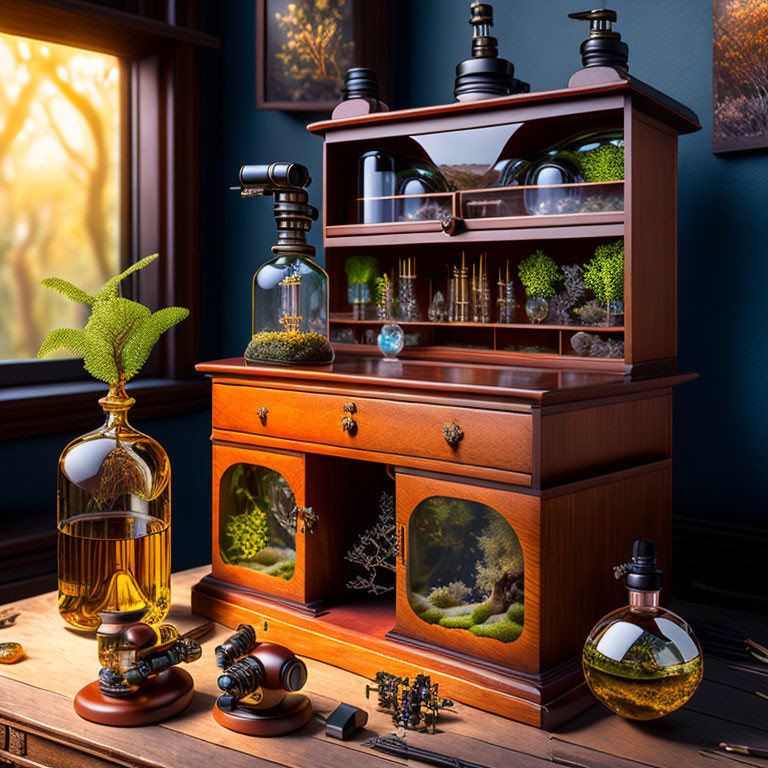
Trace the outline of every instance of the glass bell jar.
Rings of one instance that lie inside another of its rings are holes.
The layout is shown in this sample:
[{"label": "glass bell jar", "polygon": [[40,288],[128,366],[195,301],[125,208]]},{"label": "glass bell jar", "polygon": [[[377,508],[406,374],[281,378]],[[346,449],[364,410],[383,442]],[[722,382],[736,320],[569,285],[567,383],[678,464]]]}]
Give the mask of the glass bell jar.
[{"label": "glass bell jar", "polygon": [[583,650],[583,668],[588,686],[599,701],[616,714],[629,719],[644,720],[656,719],[676,710],[688,701],[701,682],[703,671],[701,649],[690,627],[681,617],[659,606],[659,595],[664,576],[656,565],[656,549],[654,541],[643,539],[635,542],[631,561],[614,569],[617,577],[624,576],[629,595],[629,605],[607,615],[596,624],[588,637]]},{"label": "glass bell jar", "polygon": [[260,166],[243,166],[240,171],[241,195],[245,197],[274,195],[274,210],[278,233],[278,243],[271,248],[275,257],[261,266],[254,276],[252,287],[252,336],[245,353],[246,361],[287,365],[298,364],[326,364],[332,362],[334,355],[328,336],[328,277],[326,272],[313,261],[314,247],[306,243],[306,235],[319,212],[307,203],[308,196],[305,188],[311,181],[305,167],[291,163],[274,163]]},{"label": "glass bell jar", "polygon": [[115,383],[99,402],[107,416],[103,426],[74,440],[62,452],[58,467],[58,513],[59,613],[71,626],[85,630],[96,629],[100,623],[99,612],[145,609],[147,623],[158,623],[166,617],[170,604],[170,464],[165,450],[152,438],[135,430],[128,422],[128,411],[135,401],[127,395],[122,383]]},{"label": "glass bell jar", "polygon": [[[624,143],[623,130],[594,132],[572,137],[552,148],[532,162],[527,172],[525,184],[534,187],[525,191],[525,206],[529,215],[553,215],[624,210],[622,185],[609,184],[624,180]],[[583,184],[600,184],[605,186],[594,188],[579,186]]]}]

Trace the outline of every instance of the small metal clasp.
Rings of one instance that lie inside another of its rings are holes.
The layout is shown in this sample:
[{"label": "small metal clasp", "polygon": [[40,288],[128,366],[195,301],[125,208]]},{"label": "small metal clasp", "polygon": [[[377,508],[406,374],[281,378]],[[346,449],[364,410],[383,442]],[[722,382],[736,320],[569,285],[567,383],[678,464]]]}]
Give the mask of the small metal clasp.
[{"label": "small metal clasp", "polygon": [[262,426],[266,426],[267,421],[268,409],[266,406],[261,406],[258,410],[257,414],[261,422]]},{"label": "small metal clasp", "polygon": [[298,512],[302,518],[301,534],[306,532],[310,533],[314,532],[318,522],[318,514],[310,507],[298,507]]}]

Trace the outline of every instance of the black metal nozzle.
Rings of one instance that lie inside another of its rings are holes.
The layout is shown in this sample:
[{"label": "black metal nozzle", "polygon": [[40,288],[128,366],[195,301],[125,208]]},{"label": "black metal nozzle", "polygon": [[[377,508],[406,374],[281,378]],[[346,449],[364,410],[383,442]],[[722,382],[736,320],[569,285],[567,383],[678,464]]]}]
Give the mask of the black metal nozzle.
[{"label": "black metal nozzle", "polygon": [[362,67],[354,67],[347,70],[345,76],[345,81],[342,87],[342,98],[346,100],[360,98],[375,100],[381,99],[381,87],[376,71],[370,68]]},{"label": "black metal nozzle", "polygon": [[286,254],[300,254],[312,257],[315,252],[315,247],[306,243],[306,233],[310,231],[312,222],[318,220],[318,209],[308,204],[308,191],[304,188],[312,184],[307,167],[296,163],[278,162],[267,165],[243,165],[239,173],[241,196],[275,196],[274,214],[278,231],[278,243],[272,247],[272,252],[277,255]]},{"label": "black metal nozzle", "polygon": [[625,580],[625,584],[628,589],[634,591],[652,592],[659,591],[663,585],[663,572],[657,568],[656,546],[654,541],[649,539],[640,539],[634,541],[632,559],[628,562],[614,567],[614,574],[617,579],[623,576]]},{"label": "black metal nozzle", "polygon": [[226,694],[234,699],[239,700],[249,695],[265,683],[265,669],[259,660],[253,656],[245,656],[230,666],[226,670],[217,680],[218,687]]},{"label": "black metal nozzle", "polygon": [[252,652],[257,645],[255,629],[251,625],[241,624],[237,628],[236,633],[231,636],[220,645],[215,648],[215,656],[217,667],[224,669],[230,665],[239,658]]},{"label": "black metal nozzle", "polygon": [[581,43],[580,50],[584,67],[599,66],[613,67],[624,71],[628,71],[628,56],[629,52],[627,44],[621,41],[621,35],[612,29],[612,23],[617,20],[616,12],[610,9],[596,9],[593,10],[569,14],[569,18],[590,21],[590,33],[588,39]]},{"label": "black metal nozzle", "polygon": [[263,190],[261,194],[270,194],[275,190],[296,188],[300,189],[308,186],[312,183],[306,166],[295,163],[279,162],[266,165],[242,165],[239,174],[241,185],[244,190]]},{"label": "black metal nozzle", "polygon": [[514,78],[514,66],[510,61],[498,57],[498,41],[490,34],[493,23],[493,8],[490,4],[473,1],[471,5],[471,14],[470,23],[473,28],[472,57],[457,64],[454,94],[457,101],[472,101],[530,91],[530,85]]}]

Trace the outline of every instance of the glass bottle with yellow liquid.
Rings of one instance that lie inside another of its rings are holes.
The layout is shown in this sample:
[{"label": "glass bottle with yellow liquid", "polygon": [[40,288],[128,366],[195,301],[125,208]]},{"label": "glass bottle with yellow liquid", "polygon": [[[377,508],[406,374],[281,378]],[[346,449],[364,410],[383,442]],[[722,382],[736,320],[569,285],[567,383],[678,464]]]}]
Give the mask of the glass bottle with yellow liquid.
[{"label": "glass bottle with yellow liquid", "polygon": [[701,649],[690,627],[680,616],[659,606],[659,596],[663,581],[663,573],[657,568],[655,543],[649,539],[635,540],[631,562],[615,567],[616,578],[624,576],[630,599],[629,605],[607,615],[596,624],[588,637],[583,650],[583,667],[587,683],[598,700],[615,713],[630,719],[645,720],[659,718],[681,707],[695,692],[702,678],[703,670]]},{"label": "glass bottle with yellow liquid", "polygon": [[133,429],[126,417],[135,400],[127,395],[123,383],[112,383],[107,395],[99,401],[106,415],[106,421],[102,427],[76,439],[64,449],[58,464],[58,509],[59,613],[69,624],[79,629],[90,630],[99,627],[99,612],[146,609],[145,622],[158,623],[166,617],[170,604],[170,464],[166,452],[155,440]]}]

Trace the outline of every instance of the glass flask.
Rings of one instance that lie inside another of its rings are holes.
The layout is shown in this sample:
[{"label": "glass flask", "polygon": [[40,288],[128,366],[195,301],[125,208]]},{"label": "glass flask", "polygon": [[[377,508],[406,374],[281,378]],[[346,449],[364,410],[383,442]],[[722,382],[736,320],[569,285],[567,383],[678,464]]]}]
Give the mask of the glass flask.
[{"label": "glass flask", "polygon": [[701,649],[689,625],[679,616],[659,606],[659,594],[664,576],[656,567],[656,549],[653,540],[637,540],[635,544],[631,562],[616,568],[617,577],[624,575],[630,599],[629,605],[607,615],[597,623],[587,638],[583,652],[583,667],[587,683],[598,700],[615,713],[629,719],[644,720],[659,718],[681,707],[694,693],[702,679],[703,669]]},{"label": "glass flask", "polygon": [[405,335],[402,327],[397,324],[389,323],[383,326],[377,338],[377,344],[384,355],[386,360],[394,360],[400,353],[404,347]]},{"label": "glass flask", "polygon": [[249,361],[288,364],[330,363],[333,359],[333,350],[328,340],[328,274],[307,255],[282,253],[264,264],[254,275],[252,290],[252,339],[244,355]]},{"label": "glass flask", "polygon": [[[431,496],[419,503],[409,519],[406,571],[406,586],[410,606],[422,621],[451,631],[452,635],[462,638],[462,634],[508,643],[515,641],[524,631],[524,560],[522,548],[517,535],[507,519],[494,509],[479,502],[447,496]],[[458,425],[444,427],[446,440],[455,439]]]},{"label": "glass flask", "polygon": [[111,384],[108,395],[99,401],[106,415],[104,426],[74,440],[62,452],[58,466],[58,606],[61,616],[75,628],[89,630],[99,627],[99,612],[147,609],[146,622],[155,624],[166,617],[170,604],[170,466],[166,452],[156,441],[132,428],[127,419],[128,410],[136,401],[127,395],[122,384]]},{"label": "glass flask", "polygon": [[240,168],[241,197],[274,196],[274,214],[279,241],[271,249],[275,257],[261,266],[254,275],[252,286],[252,335],[245,352],[246,361],[280,364],[324,364],[332,362],[334,355],[328,336],[328,275],[313,260],[315,249],[306,242],[306,235],[319,212],[308,203],[308,193],[305,188],[312,182],[305,167],[295,163],[278,162],[267,165],[245,165]]}]

